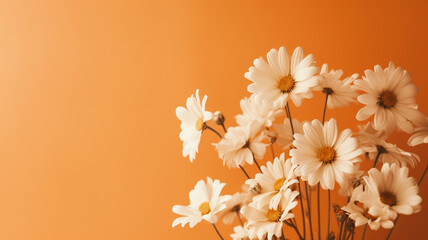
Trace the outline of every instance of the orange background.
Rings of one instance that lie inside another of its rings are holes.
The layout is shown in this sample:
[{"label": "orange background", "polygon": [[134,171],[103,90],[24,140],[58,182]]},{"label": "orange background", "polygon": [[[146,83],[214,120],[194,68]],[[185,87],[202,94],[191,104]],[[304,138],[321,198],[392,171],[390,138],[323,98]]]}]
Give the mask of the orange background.
[{"label": "orange background", "polygon": [[[223,0],[211,1],[55,1],[2,1],[0,5],[0,239],[65,239],[218,239],[210,225],[203,221],[193,229],[171,228],[171,224],[176,215],[170,210],[174,204],[188,204],[188,194],[198,179],[204,179],[207,175],[228,183],[224,193],[238,191],[244,179],[241,171],[225,169],[210,143],[217,140],[213,134],[205,134],[194,165],[181,156],[181,143],[179,139],[179,122],[175,116],[175,107],[185,104],[186,98],[198,88],[209,96],[207,105],[210,110],[221,110],[226,114],[228,126],[234,125],[233,116],[239,112],[239,99],[250,95],[245,89],[250,82],[243,77],[255,58],[283,45],[290,50],[299,45],[308,53],[313,53],[319,64],[327,62],[331,68],[342,68],[347,76],[379,64],[385,67],[390,59],[407,69],[420,89],[417,99],[423,113],[428,114],[426,61],[428,36],[426,29],[428,6],[426,1],[256,1],[252,0],[238,1]],[[426,228],[428,185],[426,180],[420,189],[424,199],[422,213],[401,218],[391,239],[428,239]],[[318,94],[315,99],[305,101],[302,108],[292,107],[293,115],[301,120],[321,117],[323,98]],[[361,105],[355,104],[351,107],[327,113],[327,118],[338,118],[340,128],[351,127],[356,130],[355,114]],[[391,141],[422,156],[418,168],[410,172],[418,179],[427,161],[427,146],[406,147],[407,135],[396,134]],[[385,237],[387,232],[383,230],[374,233],[368,230],[366,240],[378,236]],[[219,223],[220,230],[226,238],[231,229]]]}]

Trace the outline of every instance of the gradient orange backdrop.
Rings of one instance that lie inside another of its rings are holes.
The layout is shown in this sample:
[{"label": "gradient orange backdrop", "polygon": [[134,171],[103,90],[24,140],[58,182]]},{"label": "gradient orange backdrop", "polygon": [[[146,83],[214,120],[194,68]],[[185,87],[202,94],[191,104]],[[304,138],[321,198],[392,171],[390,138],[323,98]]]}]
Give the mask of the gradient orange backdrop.
[{"label": "gradient orange backdrop", "polygon": [[[233,116],[239,112],[239,100],[250,94],[245,90],[249,82],[243,76],[256,57],[265,55],[270,48],[302,46],[306,53],[313,53],[319,64],[327,62],[331,68],[342,68],[346,76],[380,64],[385,67],[390,60],[407,69],[420,89],[417,99],[423,113],[428,114],[426,57],[428,53],[427,41],[428,6],[426,1],[229,1],[178,1],[174,0],[144,1],[1,1],[0,6],[0,239],[10,240],[97,239],[101,240],[126,239],[218,239],[210,225],[203,221],[193,229],[170,228],[175,215],[170,211],[174,204],[187,204],[189,191],[199,179],[204,179],[207,175],[228,183],[224,193],[237,192],[244,179],[241,171],[225,169],[210,143],[217,140],[213,134],[205,134],[194,165],[181,156],[181,143],[179,139],[179,122],[175,116],[175,107],[185,104],[186,98],[198,88],[209,96],[207,106],[211,111],[221,110],[226,114],[228,127],[233,125]],[[392,239],[427,239],[426,222],[428,206],[428,181],[421,186],[423,211],[417,214],[400,218]],[[315,99],[305,101],[302,109],[292,106],[293,116],[303,119],[321,118],[323,98],[318,94]],[[427,146],[406,147],[407,135],[396,134],[392,140],[405,149],[421,155],[421,163],[410,173],[418,179],[427,163]],[[356,130],[354,116],[360,106],[355,104],[349,108],[327,113],[327,118],[337,117],[341,129],[351,127]],[[367,231],[366,239],[387,236],[385,230],[375,233]],[[227,237],[232,229],[219,224],[220,231]],[[326,208],[325,197],[322,204]]]}]

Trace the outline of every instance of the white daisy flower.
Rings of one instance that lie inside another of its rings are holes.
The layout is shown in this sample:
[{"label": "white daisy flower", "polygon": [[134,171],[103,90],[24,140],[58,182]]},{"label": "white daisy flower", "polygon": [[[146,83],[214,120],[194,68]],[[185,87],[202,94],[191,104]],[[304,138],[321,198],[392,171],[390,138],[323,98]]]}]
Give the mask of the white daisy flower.
[{"label": "white daisy flower", "polygon": [[379,163],[396,163],[401,166],[405,166],[408,164],[413,167],[415,167],[417,162],[421,161],[420,160],[419,156],[413,153],[407,152],[399,148],[394,144],[386,142],[386,136],[384,132],[376,130],[373,126],[371,122],[370,122],[365,125],[363,129],[360,127],[360,131],[357,137],[360,147],[369,159],[375,160],[379,152],[380,152],[378,159]]},{"label": "white daisy flower", "polygon": [[183,149],[182,153],[184,157],[189,156],[191,163],[195,158],[195,156],[198,151],[198,147],[200,142],[201,136],[206,127],[206,121],[211,120],[213,115],[210,111],[205,111],[205,107],[207,96],[205,95],[201,103],[199,96],[199,88],[196,92],[195,96],[193,95],[187,99],[186,108],[182,107],[177,107],[176,112],[177,117],[181,120],[181,128],[182,130],[179,136],[181,141],[183,141]]},{"label": "white daisy flower", "polygon": [[237,226],[233,228],[234,231],[235,232],[230,235],[231,236],[233,240],[250,240],[247,230],[241,226]]},{"label": "white daisy flower", "polygon": [[174,227],[180,223],[183,228],[185,224],[189,223],[190,228],[194,227],[198,223],[203,220],[205,220],[211,223],[217,223],[217,214],[221,211],[226,208],[226,203],[231,197],[230,195],[220,196],[222,190],[225,185],[218,180],[213,181],[209,176],[206,183],[202,180],[198,181],[193,190],[189,192],[190,204],[187,206],[175,205],[173,208],[173,212],[184,216],[178,218],[173,221],[172,227]]},{"label": "white daisy flower", "polygon": [[413,127],[411,122],[417,124],[423,122],[424,116],[417,109],[415,100],[415,96],[418,90],[416,86],[412,83],[410,74],[406,71],[400,68],[396,68],[391,61],[388,68],[383,70],[379,65],[374,67],[374,71],[370,70],[366,70],[364,80],[356,80],[354,83],[357,89],[367,92],[358,97],[358,101],[366,106],[359,110],[356,116],[357,120],[363,121],[374,115],[374,128],[379,130],[383,129],[389,136],[396,128],[408,133],[413,133]]},{"label": "white daisy flower", "polygon": [[409,138],[408,143],[409,146],[414,146],[425,143],[425,144],[428,143],[428,119],[426,119],[422,125],[415,128],[415,133]]},{"label": "white daisy flower", "polygon": [[224,137],[219,143],[213,144],[215,146],[220,158],[223,159],[223,164],[227,164],[229,168],[236,168],[242,166],[246,163],[253,164],[253,156],[258,159],[262,159],[265,153],[267,144],[263,143],[265,136],[263,135],[257,135],[263,126],[261,122],[254,121],[244,126],[230,127]]},{"label": "white daisy flower", "polygon": [[242,207],[243,207],[248,204],[249,201],[251,201],[251,197],[250,193],[235,193],[232,197],[231,199],[226,202],[226,208],[218,215],[221,215],[224,223],[227,224],[232,224],[235,219],[238,215]]},{"label": "white daisy flower", "polygon": [[285,111],[281,109],[274,109],[272,104],[269,103],[256,98],[255,98],[253,94],[250,98],[245,98],[240,101],[241,111],[242,109],[243,114],[240,114],[235,117],[239,125],[246,125],[253,121],[257,121],[262,122],[264,127],[270,127],[275,119]]},{"label": "white daisy flower", "polygon": [[395,219],[398,214],[410,215],[411,214],[419,211],[422,199],[418,194],[419,188],[414,178],[408,176],[408,167],[400,167],[396,164],[388,165],[390,164],[383,164],[381,171],[375,168],[370,169],[367,176],[364,177],[366,188],[363,194],[359,197],[361,202],[365,203],[370,207],[369,214],[386,211],[385,215],[390,217],[391,219]]},{"label": "white daisy flower", "polygon": [[245,217],[248,220],[244,227],[248,230],[249,236],[252,239],[256,238],[260,239],[264,239],[265,235],[270,240],[275,236],[278,238],[282,236],[282,231],[283,221],[294,217],[294,214],[290,212],[297,204],[297,200],[296,202],[295,199],[299,193],[288,188],[283,194],[283,195],[277,209],[273,209],[269,208],[269,204],[266,204],[260,207],[255,206],[258,205],[251,202],[249,206],[242,208],[241,212]]},{"label": "white daisy flower", "polygon": [[284,108],[289,97],[296,106],[300,106],[303,98],[313,98],[312,90],[318,83],[318,76],[315,76],[319,70],[314,64],[314,57],[310,54],[304,58],[303,50],[299,47],[295,49],[290,61],[286,47],[280,47],[279,51],[275,49],[270,50],[267,56],[268,63],[261,57],[254,61],[254,66],[249,68],[249,72],[245,73],[245,77],[253,83],[248,86],[248,91],[252,93],[259,99],[272,103],[275,108]]},{"label": "white daisy flower", "polygon": [[268,161],[266,165],[261,167],[262,173],[256,174],[255,179],[260,185],[261,187],[260,195],[254,196],[253,202],[256,202],[259,207],[268,203],[270,204],[269,208],[277,209],[279,203],[285,191],[293,184],[298,182],[294,173],[295,166],[293,166],[290,159],[285,160],[285,155],[283,152],[278,159],[278,157],[275,158],[273,163]]},{"label": "white daisy flower", "polygon": [[363,226],[364,225],[368,224],[369,228],[373,230],[378,230],[381,226],[386,229],[388,229],[392,228],[394,224],[393,223],[390,219],[386,217],[381,213],[380,212],[380,216],[374,216],[370,214],[368,208],[360,207],[353,203],[355,202],[350,202],[345,206],[341,208],[348,214],[351,219],[355,221],[355,227]]},{"label": "white daisy flower", "polygon": [[358,157],[361,153],[361,149],[358,149],[357,140],[352,137],[352,130],[346,129],[339,134],[335,118],[330,120],[323,126],[319,120],[313,120],[312,123],[305,123],[303,129],[305,134],[295,134],[295,139],[293,144],[296,148],[289,151],[292,158],[292,163],[298,165],[295,171],[300,172],[302,180],[307,181],[312,187],[319,182],[322,188],[332,190],[336,180],[339,184],[343,184],[345,172],[349,174],[353,173],[354,163],[361,161]]},{"label": "white daisy flower", "polygon": [[323,64],[320,74],[321,77],[319,81],[319,86],[315,89],[323,92],[323,93],[328,95],[327,105],[329,109],[335,108],[339,108],[347,106],[351,103],[356,101],[358,94],[354,88],[351,85],[358,76],[358,74],[354,74],[350,77],[345,78],[342,82],[340,79],[343,74],[343,70],[334,70],[328,71],[328,64]]},{"label": "white daisy flower", "polygon": [[[283,146],[283,149],[287,149],[291,146],[294,139],[293,136],[291,129],[289,118],[285,118],[282,124],[274,124],[273,126],[277,134],[276,142],[282,146]],[[293,128],[295,133],[303,134],[303,124],[306,122],[300,122],[296,119],[292,119],[293,124]]]}]

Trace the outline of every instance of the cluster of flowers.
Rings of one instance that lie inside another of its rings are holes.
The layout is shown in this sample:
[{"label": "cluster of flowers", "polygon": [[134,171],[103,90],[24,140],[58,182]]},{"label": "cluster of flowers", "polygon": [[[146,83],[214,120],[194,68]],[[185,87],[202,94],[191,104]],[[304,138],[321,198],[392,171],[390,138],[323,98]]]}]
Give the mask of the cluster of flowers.
[{"label": "cluster of flowers", "polygon": [[[409,215],[420,211],[419,182],[409,176],[407,166],[415,167],[420,160],[417,155],[404,151],[387,140],[395,130],[413,134],[407,143],[412,146],[428,142],[428,118],[419,112],[415,100],[417,87],[412,83],[410,73],[391,63],[384,69],[376,65],[373,70],[366,70],[361,80],[357,73],[342,80],[343,71],[339,70],[329,70],[325,63],[321,69],[316,67],[313,55],[304,56],[302,49],[297,47],[290,58],[285,47],[273,49],[267,54],[267,62],[260,56],[244,76],[252,82],[248,87],[251,97],[241,100],[242,114],[236,116],[237,126],[225,128],[225,119],[221,112],[214,113],[205,110],[207,95],[200,101],[198,91],[187,100],[186,108],[178,106],[176,113],[181,122],[180,138],[183,142],[183,155],[194,161],[202,135],[207,129],[215,133],[222,139],[217,143],[213,143],[224,164],[231,168],[240,168],[248,178],[244,185],[244,192],[222,196],[221,192],[225,184],[210,178],[206,181],[200,180],[189,194],[190,202],[188,206],[173,206],[173,212],[182,215],[173,222],[173,227],[179,224],[183,226],[188,223],[192,227],[203,220],[210,222],[223,240],[215,224],[221,217],[226,224],[232,224],[237,217],[240,223],[231,235],[234,240],[257,239],[285,239],[283,227],[289,226],[301,239],[321,237],[321,225],[319,219],[317,228],[313,222],[315,212],[311,210],[311,192],[317,191],[318,220],[320,217],[320,188],[328,191],[328,224],[326,233],[327,239],[347,239],[355,234],[355,227],[364,226],[363,238],[368,225],[373,230],[384,228],[392,230],[400,214]],[[353,133],[351,129],[339,130],[335,119],[325,120],[326,109],[345,107],[356,100],[365,106],[358,111],[356,119],[360,121],[373,120],[360,127],[359,133]],[[292,118],[289,105],[290,99],[297,108],[302,104],[302,100],[313,97],[313,91],[321,91],[326,96],[322,121],[316,120],[300,122]],[[333,209],[339,225],[337,233],[330,232],[330,192],[338,182],[339,193],[348,199],[344,207],[334,205]],[[263,159],[270,144],[274,161],[260,167],[257,160]],[[254,164],[261,170],[252,179],[243,167]],[[293,213],[299,201],[302,214],[302,224],[298,224]],[[361,160],[373,161],[373,167],[365,173],[360,167]],[[224,129],[224,137],[207,123],[211,120]],[[280,145],[283,152],[275,157],[273,144]],[[281,124],[275,124],[275,119],[286,112],[286,117]]]}]

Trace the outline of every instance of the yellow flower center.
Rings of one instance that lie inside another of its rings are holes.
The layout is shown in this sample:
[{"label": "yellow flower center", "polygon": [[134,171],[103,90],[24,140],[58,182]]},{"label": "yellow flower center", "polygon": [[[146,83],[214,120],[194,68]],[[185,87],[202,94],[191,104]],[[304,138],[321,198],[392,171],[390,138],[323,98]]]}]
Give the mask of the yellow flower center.
[{"label": "yellow flower center", "polygon": [[206,126],[204,120],[203,122],[203,118],[201,118],[197,120],[195,124],[195,127],[196,131],[200,131],[206,128],[204,127]]},{"label": "yellow flower center", "polygon": [[381,202],[387,205],[391,206],[395,206],[397,204],[397,200],[396,196],[392,193],[388,191],[387,191],[380,193],[380,198]]},{"label": "yellow flower center", "polygon": [[295,82],[295,81],[292,76],[288,75],[279,80],[278,83],[277,87],[284,93],[289,93],[294,88]]},{"label": "yellow flower center", "polygon": [[282,214],[282,211],[278,208],[277,210],[269,209],[267,213],[267,217],[270,222],[277,222],[279,221]]},{"label": "yellow flower center", "polygon": [[203,215],[205,215],[211,212],[211,208],[210,207],[209,202],[205,202],[201,203],[198,209],[201,213]]},{"label": "yellow flower center", "polygon": [[397,98],[395,94],[392,92],[387,90],[381,93],[378,100],[379,100],[378,103],[381,107],[386,108],[391,108],[395,106],[397,102]]},{"label": "yellow flower center", "polygon": [[318,153],[318,157],[323,163],[327,164],[333,162],[335,158],[335,152],[333,148],[331,147],[326,146],[319,149]]},{"label": "yellow flower center", "polygon": [[286,179],[285,178],[281,178],[279,179],[278,179],[274,182],[273,187],[274,191],[278,192],[281,188]]}]

